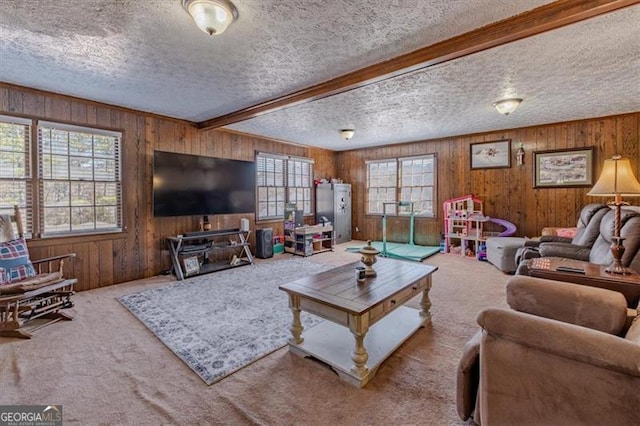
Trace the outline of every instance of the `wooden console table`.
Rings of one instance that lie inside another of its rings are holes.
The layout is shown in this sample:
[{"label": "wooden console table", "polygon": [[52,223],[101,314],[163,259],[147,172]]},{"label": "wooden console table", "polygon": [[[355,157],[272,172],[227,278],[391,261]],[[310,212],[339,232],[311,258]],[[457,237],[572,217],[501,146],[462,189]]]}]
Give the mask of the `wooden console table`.
[{"label": "wooden console table", "polygon": [[[183,280],[187,275],[192,276],[213,272],[234,267],[253,264],[254,260],[249,248],[248,237],[249,231],[243,231],[239,229],[226,229],[222,230],[206,231],[188,233],[174,237],[168,237],[166,238],[170,251],[172,263],[172,269],[178,280]],[[236,261],[234,264],[226,260],[223,262],[213,262],[209,261],[209,255],[212,251],[219,250],[230,250],[233,249],[242,249],[235,255]],[[187,274],[180,260],[191,257],[196,257],[203,254],[205,261],[203,264],[199,265],[197,273]]]},{"label": "wooden console table", "polygon": [[[373,378],[382,362],[419,328],[430,322],[431,316],[429,311],[431,304],[428,294],[431,287],[431,275],[438,267],[418,263],[385,258],[378,258],[375,268],[378,277],[367,278],[362,285],[356,282],[355,267],[362,265],[359,261],[279,286],[288,295],[293,318],[289,348],[292,353],[304,357],[311,356],[331,366],[341,378],[361,388]],[[311,328],[302,335],[303,328],[300,319],[301,311],[309,312],[328,320]],[[421,311],[401,305],[422,292]]]},{"label": "wooden console table", "polygon": [[[629,307],[636,307],[640,298],[640,274],[633,272],[628,275],[621,275],[605,272],[606,266],[571,259],[554,257],[544,257],[540,258],[534,258],[527,261],[528,271],[529,276],[585,285],[607,289],[620,292],[625,296]],[[557,267],[569,267],[582,269],[585,273],[558,271]]]}]

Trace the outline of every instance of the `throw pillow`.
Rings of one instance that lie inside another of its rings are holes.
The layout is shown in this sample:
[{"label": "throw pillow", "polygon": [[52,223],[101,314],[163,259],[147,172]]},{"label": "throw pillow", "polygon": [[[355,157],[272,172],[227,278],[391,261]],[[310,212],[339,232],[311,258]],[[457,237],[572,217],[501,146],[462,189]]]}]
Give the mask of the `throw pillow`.
[{"label": "throw pillow", "polygon": [[0,285],[7,284],[30,277],[35,276],[36,272],[30,260],[27,245],[22,237],[17,239],[0,243],[0,271]]}]

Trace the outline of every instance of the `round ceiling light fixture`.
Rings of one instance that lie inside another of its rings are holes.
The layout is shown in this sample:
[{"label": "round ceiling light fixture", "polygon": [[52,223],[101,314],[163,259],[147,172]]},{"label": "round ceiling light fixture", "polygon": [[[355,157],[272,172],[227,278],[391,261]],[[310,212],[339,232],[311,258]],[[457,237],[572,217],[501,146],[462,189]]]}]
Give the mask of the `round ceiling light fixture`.
[{"label": "round ceiling light fixture", "polygon": [[235,21],[238,17],[238,12],[234,5],[229,0],[182,0],[182,6],[191,16],[194,20],[196,24],[201,30],[210,35],[218,35],[223,33],[231,23]]},{"label": "round ceiling light fixture", "polygon": [[523,100],[519,98],[510,98],[508,99],[504,99],[493,103],[493,105],[499,113],[503,114],[503,115],[507,116],[515,111]]},{"label": "round ceiling light fixture", "polygon": [[355,130],[353,129],[341,129],[339,132],[341,137],[345,140],[349,140],[354,136]]}]

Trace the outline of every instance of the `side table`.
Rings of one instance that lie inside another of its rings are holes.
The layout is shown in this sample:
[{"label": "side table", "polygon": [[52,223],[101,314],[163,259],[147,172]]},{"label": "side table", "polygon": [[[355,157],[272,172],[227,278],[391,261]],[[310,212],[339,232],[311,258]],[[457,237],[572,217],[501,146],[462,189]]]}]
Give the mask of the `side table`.
[{"label": "side table", "polygon": [[[585,285],[607,289],[622,293],[625,297],[629,307],[636,308],[640,299],[640,274],[633,272],[628,275],[621,275],[605,272],[606,266],[571,259],[554,257],[543,257],[526,260],[530,276]],[[568,267],[582,269],[584,273],[580,273],[561,271],[556,270],[559,267]]]}]

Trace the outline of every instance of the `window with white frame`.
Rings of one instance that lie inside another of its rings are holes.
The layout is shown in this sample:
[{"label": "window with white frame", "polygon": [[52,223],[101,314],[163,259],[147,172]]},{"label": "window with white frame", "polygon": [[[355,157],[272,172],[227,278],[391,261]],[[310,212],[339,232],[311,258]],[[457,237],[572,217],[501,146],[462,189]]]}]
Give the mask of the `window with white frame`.
[{"label": "window with white frame", "polygon": [[288,198],[286,202],[296,204],[298,210],[302,210],[305,215],[312,214],[311,195],[313,185],[312,178],[312,162],[307,159],[297,159],[291,158],[287,160],[288,177],[287,181],[288,191]]},{"label": "window with white frame", "polygon": [[257,215],[256,220],[277,219],[284,218],[285,203],[295,203],[298,209],[303,210],[304,214],[312,214],[313,163],[311,159],[291,157],[266,153],[256,153]]},{"label": "window with white frame", "polygon": [[367,214],[381,214],[385,213],[385,202],[387,205],[386,214],[395,214],[395,206],[388,203],[395,203],[397,192],[397,159],[386,159],[388,160],[371,161],[367,162]]},{"label": "window with white frame", "polygon": [[[23,211],[28,233],[43,236],[67,235],[122,231],[122,209],[120,147],[121,134],[117,132],[42,121],[35,124],[30,120],[21,121],[11,117],[0,116],[0,186],[0,210],[8,210],[16,203]],[[31,137],[31,130],[35,127],[37,137],[34,142]],[[30,167],[31,157],[37,166]],[[32,157],[30,153],[35,151],[36,155]]]},{"label": "window with white frame", "polygon": [[31,120],[7,116],[0,116],[0,214],[9,214],[13,212],[14,206],[19,206],[26,234],[31,234],[31,227],[32,181],[31,158]]},{"label": "window with white frame", "polygon": [[436,196],[435,192],[436,158],[435,154],[397,159],[386,159],[367,162],[367,214],[407,215],[411,213],[412,208],[416,216],[435,217],[434,201]]},{"label": "window with white frame", "polygon": [[[435,154],[422,156],[399,159],[400,175],[400,201],[408,202],[412,203],[414,212],[416,216],[435,217],[434,203],[435,179]],[[406,204],[399,207],[399,214],[411,214],[411,204]]]}]

